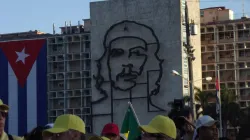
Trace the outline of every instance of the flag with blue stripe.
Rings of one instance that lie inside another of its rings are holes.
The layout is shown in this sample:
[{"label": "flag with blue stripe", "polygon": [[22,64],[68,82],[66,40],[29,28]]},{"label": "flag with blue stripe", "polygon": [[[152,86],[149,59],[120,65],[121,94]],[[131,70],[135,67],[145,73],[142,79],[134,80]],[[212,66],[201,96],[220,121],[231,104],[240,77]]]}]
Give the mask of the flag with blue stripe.
[{"label": "flag with blue stripe", "polygon": [[4,42],[0,42],[0,97],[4,103],[9,105],[10,109],[8,115],[5,125],[5,131],[8,133],[21,136],[30,131],[35,127],[39,125],[45,125],[47,122],[47,92],[46,94],[47,86],[46,78],[47,68],[47,61],[46,57],[47,53],[46,46],[46,39],[35,39],[33,40],[25,40]]}]

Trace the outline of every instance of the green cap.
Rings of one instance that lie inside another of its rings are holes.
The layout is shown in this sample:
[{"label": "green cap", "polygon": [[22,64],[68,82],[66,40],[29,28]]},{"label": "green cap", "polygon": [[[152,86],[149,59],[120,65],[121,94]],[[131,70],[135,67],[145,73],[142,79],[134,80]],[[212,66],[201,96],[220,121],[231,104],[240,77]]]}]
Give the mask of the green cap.
[{"label": "green cap", "polygon": [[85,134],[85,124],[83,120],[79,117],[75,115],[67,114],[63,114],[65,115],[58,116],[57,119],[56,119],[53,127],[44,131],[43,134],[44,135],[46,133],[53,133],[55,134],[65,132],[69,130],[75,130],[80,132],[84,134]]},{"label": "green cap", "polygon": [[7,112],[9,111],[9,106],[3,103],[3,102],[0,98],[0,111]]}]

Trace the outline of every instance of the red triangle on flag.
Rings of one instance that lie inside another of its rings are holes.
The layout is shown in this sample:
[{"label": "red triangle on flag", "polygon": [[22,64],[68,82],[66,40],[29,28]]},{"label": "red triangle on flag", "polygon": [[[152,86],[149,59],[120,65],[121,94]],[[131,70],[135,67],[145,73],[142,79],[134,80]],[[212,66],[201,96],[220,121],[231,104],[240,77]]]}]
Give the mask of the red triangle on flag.
[{"label": "red triangle on flag", "polygon": [[0,42],[0,47],[1,47],[11,66],[18,80],[18,83],[23,87],[25,84],[28,76],[31,70],[33,65],[37,58],[41,49],[45,43],[45,39],[41,39],[39,40],[28,40],[18,41],[4,42]]}]

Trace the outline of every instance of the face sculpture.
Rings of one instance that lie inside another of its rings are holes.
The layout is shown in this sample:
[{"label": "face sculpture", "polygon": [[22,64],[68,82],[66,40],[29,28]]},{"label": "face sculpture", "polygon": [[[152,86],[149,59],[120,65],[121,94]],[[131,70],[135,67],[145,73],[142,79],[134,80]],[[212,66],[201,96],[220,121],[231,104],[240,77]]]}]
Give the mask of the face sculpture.
[{"label": "face sculpture", "polygon": [[136,89],[132,90],[138,85],[142,88],[145,87],[145,89],[140,97],[147,99],[148,103],[149,104],[159,110],[165,110],[155,105],[151,99],[151,96],[156,96],[160,91],[160,84],[163,73],[163,69],[162,65],[164,60],[159,57],[160,43],[153,29],[147,25],[143,24],[133,21],[124,20],[113,25],[107,30],[104,36],[103,44],[103,54],[96,61],[97,72],[93,77],[95,81],[95,87],[100,93],[100,98],[91,103],[96,104],[107,99],[110,96],[113,101],[113,96],[117,91],[118,95],[120,91],[128,92],[131,99],[132,95],[137,93]]},{"label": "face sculpture", "polygon": [[111,80],[110,78],[113,87],[120,90],[125,91],[131,89],[136,86],[136,82],[138,78],[142,73],[143,72],[143,68],[147,60],[147,46],[145,41],[141,39],[132,37],[127,37],[123,38],[119,38],[112,40],[110,44],[110,48],[108,50],[108,66],[110,67],[111,73]]}]

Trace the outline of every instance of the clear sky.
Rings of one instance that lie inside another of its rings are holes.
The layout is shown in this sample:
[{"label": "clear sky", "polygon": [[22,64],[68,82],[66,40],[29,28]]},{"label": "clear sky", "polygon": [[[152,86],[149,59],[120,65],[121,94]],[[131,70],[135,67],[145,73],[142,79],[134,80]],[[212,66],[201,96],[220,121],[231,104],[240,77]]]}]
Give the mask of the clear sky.
[{"label": "clear sky", "polygon": [[[89,18],[89,2],[94,1],[99,1],[97,0],[70,0],[72,1],[66,0],[2,0],[0,6],[1,6],[0,11],[0,34],[4,33],[19,32],[33,30],[38,30],[51,33],[52,31],[52,25],[54,22],[57,28],[57,32],[60,32],[58,27],[63,26],[65,21],[70,21],[74,24],[77,24],[79,20],[85,19]],[[228,8],[233,10],[235,14],[235,17],[241,17],[243,12],[242,11],[242,0],[201,0],[201,8],[204,8],[218,6],[225,6]],[[250,15],[250,8],[246,8],[250,6],[250,0],[245,0],[245,11],[247,15]]]}]

